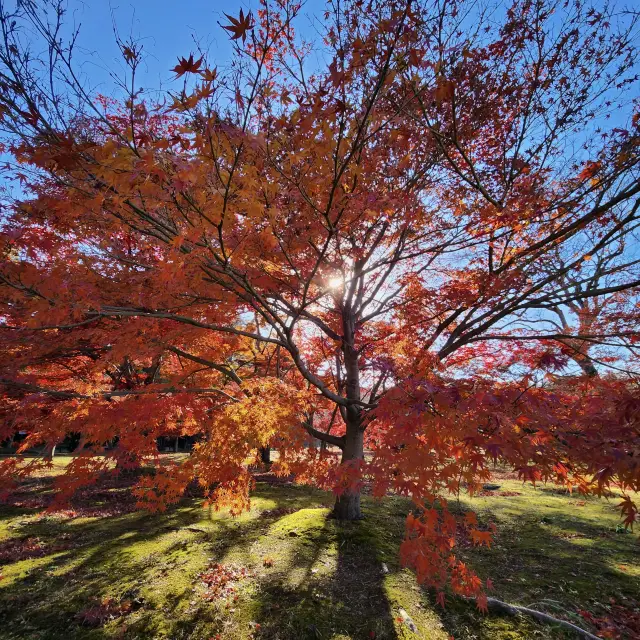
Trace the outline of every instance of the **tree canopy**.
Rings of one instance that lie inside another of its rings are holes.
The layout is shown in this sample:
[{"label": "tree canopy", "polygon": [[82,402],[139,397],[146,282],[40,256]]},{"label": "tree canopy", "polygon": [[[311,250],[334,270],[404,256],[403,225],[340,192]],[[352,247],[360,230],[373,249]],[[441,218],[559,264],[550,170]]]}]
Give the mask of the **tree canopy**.
[{"label": "tree canopy", "polygon": [[[301,5],[289,0],[262,0],[258,12],[229,16],[222,26],[236,45],[232,64],[220,67],[206,52],[186,52],[173,69],[176,83],[163,94],[139,91],[136,76],[144,52],[136,40],[117,40],[127,70],[114,97],[99,95],[85,86],[75,68],[74,34],[64,39],[65,4],[24,0],[0,12],[0,113],[6,172],[17,186],[4,197],[0,242],[0,441],[25,430],[22,452],[43,444],[42,458],[10,457],[0,463],[3,486],[49,462],[53,447],[69,433],[81,433],[77,455],[57,484],[60,500],[113,466],[154,465],[134,489],[142,507],[161,509],[178,500],[195,478],[215,505],[246,509],[252,480],[248,467],[266,445],[279,452],[273,471],[337,492],[336,518],[358,519],[363,486],[379,497],[393,490],[416,501],[401,554],[423,583],[483,599],[483,585],[468,567],[451,555],[457,532],[466,528],[475,544],[491,544],[492,526],[447,511],[447,495],[479,489],[496,461],[514,468],[525,481],[554,481],[586,493],[623,492],[623,520],[630,527],[638,516],[631,492],[640,490],[639,306],[640,118],[637,53],[638,15],[614,3],[598,8],[581,0],[517,0],[508,6],[451,0],[331,0],[322,18],[321,42],[307,42],[294,32]],[[159,435],[195,435],[198,441],[190,455],[168,463],[157,455]]]}]

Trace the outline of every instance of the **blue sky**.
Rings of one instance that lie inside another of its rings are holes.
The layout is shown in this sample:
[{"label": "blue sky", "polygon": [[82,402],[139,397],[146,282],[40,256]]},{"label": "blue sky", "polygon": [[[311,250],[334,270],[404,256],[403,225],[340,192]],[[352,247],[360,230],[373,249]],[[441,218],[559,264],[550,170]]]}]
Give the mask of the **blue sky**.
[{"label": "blue sky", "polygon": [[[109,79],[108,70],[123,70],[122,59],[117,47],[113,30],[114,21],[123,40],[131,35],[143,45],[144,63],[141,69],[140,85],[147,89],[155,89],[170,82],[173,77],[170,69],[175,66],[179,56],[186,56],[196,49],[196,41],[209,52],[212,65],[223,65],[229,61],[232,48],[228,35],[219,25],[228,23],[223,12],[237,17],[240,9],[257,11],[258,0],[184,0],[180,1],[154,0],[88,0],[83,3],[78,0],[70,0],[67,21],[81,25],[78,43],[78,62],[82,61],[82,69],[91,86],[108,95],[113,82]],[[325,4],[324,0],[307,0],[296,22],[296,29],[306,38],[312,40],[315,34],[312,24],[313,18],[321,16]]]}]

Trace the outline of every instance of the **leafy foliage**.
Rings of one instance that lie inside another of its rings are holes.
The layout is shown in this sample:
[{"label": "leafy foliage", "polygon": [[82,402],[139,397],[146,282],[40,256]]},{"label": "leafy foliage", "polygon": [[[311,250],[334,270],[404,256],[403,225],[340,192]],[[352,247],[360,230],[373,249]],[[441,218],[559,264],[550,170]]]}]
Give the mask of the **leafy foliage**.
[{"label": "leafy foliage", "polygon": [[[640,111],[628,94],[637,78],[637,15],[612,6],[600,12],[579,2],[514,1],[496,23],[476,3],[360,0],[332,5],[325,17],[325,53],[331,62],[309,73],[310,47],[292,29],[301,6],[288,0],[263,1],[257,15],[227,16],[237,64],[223,71],[190,53],[173,70],[184,86],[159,103],[132,89],[120,100],[91,95],[73,72],[73,39],[66,45],[57,36],[65,10],[55,3],[51,14],[29,2],[2,11],[0,110],[9,170],[20,186],[0,231],[1,440],[26,431],[17,453],[43,446],[42,458],[12,457],[0,464],[2,487],[50,465],[54,447],[69,434],[81,434],[76,458],[56,484],[58,506],[113,467],[122,473],[151,464],[133,490],[139,506],[159,511],[178,501],[195,479],[214,506],[246,511],[252,482],[248,467],[266,446],[278,451],[275,473],[337,492],[336,518],[360,518],[360,490],[368,483],[377,497],[393,491],[416,501],[402,554],[423,582],[486,602],[481,581],[452,552],[460,532],[489,547],[492,533],[468,519],[459,523],[447,508],[446,495],[478,491],[496,460],[509,465],[526,481],[554,481],[586,494],[620,489],[625,527],[639,517],[631,492],[640,490],[637,363],[639,274],[635,235],[640,209]],[[194,438],[189,458],[167,463],[157,454],[158,436]],[[32,27],[52,53],[44,64],[23,44],[24,29]],[[123,87],[133,87],[142,49],[131,43],[121,46],[129,76]]]}]

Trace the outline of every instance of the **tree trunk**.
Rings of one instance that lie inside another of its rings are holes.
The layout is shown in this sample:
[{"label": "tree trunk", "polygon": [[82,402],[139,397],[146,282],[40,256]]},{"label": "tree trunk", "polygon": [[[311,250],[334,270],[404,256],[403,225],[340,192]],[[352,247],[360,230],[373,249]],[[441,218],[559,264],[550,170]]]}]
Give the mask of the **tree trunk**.
[{"label": "tree trunk", "polygon": [[598,372],[592,360],[586,355],[580,359],[576,358],[575,359],[584,373],[589,377],[593,378],[598,376]]},{"label": "tree trunk", "polygon": [[[352,307],[347,304],[342,307],[343,342],[342,347],[344,360],[346,396],[352,403],[345,407],[343,417],[346,424],[346,431],[342,459],[342,464],[362,460],[364,456],[364,434],[362,409],[360,405],[361,397],[358,352],[355,346],[355,333],[356,319]],[[360,503],[360,489],[347,491],[337,497],[333,512],[333,517],[339,520],[350,521],[357,520],[362,518]]]},{"label": "tree trunk", "polygon": [[[364,456],[363,444],[364,436],[359,417],[355,421],[348,420],[345,441],[342,458],[342,463],[346,463],[354,460],[362,460]],[[333,517],[338,520],[349,521],[358,520],[362,518],[360,499],[360,489],[355,490],[346,491],[337,497],[333,511]]]},{"label": "tree trunk", "polygon": [[270,451],[270,447],[267,446],[260,449],[261,462],[268,465],[271,464]]},{"label": "tree trunk", "polygon": [[[586,342],[574,339],[569,341],[568,339],[560,342],[571,350],[568,355],[581,369],[584,374],[591,378],[598,376],[598,371],[594,363],[589,354],[589,346]],[[571,330],[569,326],[563,323],[563,328],[568,332]]]}]

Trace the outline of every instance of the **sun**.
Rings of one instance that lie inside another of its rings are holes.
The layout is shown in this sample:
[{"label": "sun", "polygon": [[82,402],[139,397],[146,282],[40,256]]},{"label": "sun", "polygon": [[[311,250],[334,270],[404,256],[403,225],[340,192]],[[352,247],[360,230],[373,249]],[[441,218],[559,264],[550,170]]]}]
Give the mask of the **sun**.
[{"label": "sun", "polygon": [[344,282],[342,277],[335,276],[337,277],[333,277],[328,280],[328,288],[335,291],[340,289],[344,286]]}]

